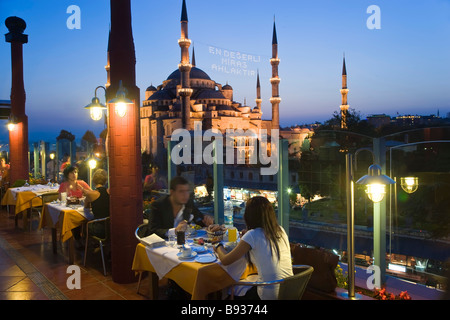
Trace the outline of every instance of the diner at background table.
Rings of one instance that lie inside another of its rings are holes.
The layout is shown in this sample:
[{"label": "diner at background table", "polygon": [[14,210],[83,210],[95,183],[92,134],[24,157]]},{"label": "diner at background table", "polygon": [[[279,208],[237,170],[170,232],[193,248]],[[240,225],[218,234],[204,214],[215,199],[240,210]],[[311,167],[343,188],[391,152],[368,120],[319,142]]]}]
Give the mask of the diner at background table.
[{"label": "diner at background table", "polygon": [[[92,212],[94,219],[98,219],[105,218],[110,216],[110,196],[109,191],[105,186],[108,180],[108,176],[106,171],[102,169],[97,169],[92,176],[92,180],[95,190],[91,190],[84,188],[80,185],[79,186],[86,197],[85,202],[85,208],[92,207]],[[104,238],[106,234],[105,225],[104,223],[96,223],[92,224],[89,224],[89,233],[101,238]]]},{"label": "diner at background table", "polygon": [[6,159],[4,157],[0,157],[0,186],[2,187],[2,191],[4,191],[3,188],[8,187],[10,183],[9,178],[10,169],[10,165],[6,163]]},{"label": "diner at background table", "polygon": [[[78,180],[78,168],[71,165],[67,165],[64,169],[63,173],[65,181],[61,183],[61,184],[58,190],[59,194],[59,198],[61,201],[61,193],[66,192],[67,198],[74,197],[79,199],[83,197],[83,189],[92,190],[88,184],[82,180]],[[81,240],[81,227],[77,227],[72,230],[73,235],[76,241],[77,248],[82,248],[83,244]]]},{"label": "diner at background table", "polygon": [[65,180],[61,184],[58,191],[60,193],[67,192],[67,197],[71,197],[82,198],[83,194],[82,189],[86,189],[91,190],[90,186],[86,182],[82,180],[78,180],[78,168],[71,165],[69,165],[64,168],[63,175]]}]

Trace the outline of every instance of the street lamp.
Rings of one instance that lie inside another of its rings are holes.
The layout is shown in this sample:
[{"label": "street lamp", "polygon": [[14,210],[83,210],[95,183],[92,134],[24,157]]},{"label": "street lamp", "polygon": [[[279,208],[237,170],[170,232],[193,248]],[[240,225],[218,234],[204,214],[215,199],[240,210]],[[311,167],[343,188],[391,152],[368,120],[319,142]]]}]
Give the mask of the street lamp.
[{"label": "street lamp", "polygon": [[18,122],[17,121],[16,117],[12,114],[10,114],[10,116],[8,120],[7,126],[9,131],[12,132],[16,126]]},{"label": "street lamp", "polygon": [[102,88],[106,91],[106,89],[102,86],[98,86],[95,90],[95,95],[91,103],[84,107],[86,109],[90,111],[90,115],[93,120],[97,121],[101,119],[103,114],[103,110],[106,110],[107,108],[105,105],[101,104],[99,99],[97,97],[97,89]]},{"label": "street lamp", "polygon": [[404,191],[411,194],[412,193],[414,193],[418,188],[419,183],[418,182],[418,177],[401,177],[401,186]]},{"label": "street lamp", "polygon": [[374,164],[368,168],[368,174],[360,178],[356,183],[359,184],[366,185],[366,192],[370,200],[371,200],[375,203],[382,201],[386,192],[386,184],[395,184],[395,181],[387,176],[381,173],[381,166]]},{"label": "street lamp", "polygon": [[121,81],[120,81],[118,90],[115,98],[114,98],[107,103],[116,105],[115,106],[115,113],[121,118],[122,118],[126,115],[128,106],[133,105],[133,101],[130,100],[126,98],[126,90],[123,86]]},{"label": "street lamp", "polygon": [[386,185],[396,183],[394,180],[383,174],[380,165],[374,164],[368,168],[368,174],[359,179],[356,183],[359,184],[366,185],[366,192],[368,196],[374,203],[374,229],[374,264],[379,267],[381,283],[384,283],[385,279],[386,265],[386,247],[385,216],[383,216],[380,202],[382,201],[386,192]]}]

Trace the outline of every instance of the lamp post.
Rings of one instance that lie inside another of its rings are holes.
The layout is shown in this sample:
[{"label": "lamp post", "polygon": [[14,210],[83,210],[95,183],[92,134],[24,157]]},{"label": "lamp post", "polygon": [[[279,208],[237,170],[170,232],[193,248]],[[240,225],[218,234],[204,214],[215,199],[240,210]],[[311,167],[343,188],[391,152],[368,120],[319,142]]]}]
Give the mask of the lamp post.
[{"label": "lamp post", "polygon": [[381,205],[380,203],[383,199],[386,193],[386,185],[395,184],[394,180],[383,174],[380,165],[374,164],[368,168],[368,174],[359,179],[356,183],[359,184],[366,185],[366,192],[370,200],[373,200],[374,212],[374,264],[380,268],[380,273],[381,283],[385,283],[386,263],[386,241],[385,218],[381,211]]},{"label": "lamp post", "polygon": [[94,170],[97,166],[97,160],[93,157],[92,157],[88,160],[89,172],[89,184],[92,190],[92,170]]}]

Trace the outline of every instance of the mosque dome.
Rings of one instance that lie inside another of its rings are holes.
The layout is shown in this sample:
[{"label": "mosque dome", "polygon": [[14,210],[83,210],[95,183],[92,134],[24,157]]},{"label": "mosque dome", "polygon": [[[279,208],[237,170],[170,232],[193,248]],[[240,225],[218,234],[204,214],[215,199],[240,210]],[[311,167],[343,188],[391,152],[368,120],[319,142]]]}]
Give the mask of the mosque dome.
[{"label": "mosque dome", "polygon": [[228,83],[222,87],[222,90],[233,90],[233,89]]},{"label": "mosque dome", "polygon": [[[189,75],[190,79],[196,79],[211,80],[211,78],[202,70],[196,67],[192,67]],[[175,71],[171,73],[167,79],[167,80],[180,79],[181,77],[180,71],[181,70],[177,69]]]}]

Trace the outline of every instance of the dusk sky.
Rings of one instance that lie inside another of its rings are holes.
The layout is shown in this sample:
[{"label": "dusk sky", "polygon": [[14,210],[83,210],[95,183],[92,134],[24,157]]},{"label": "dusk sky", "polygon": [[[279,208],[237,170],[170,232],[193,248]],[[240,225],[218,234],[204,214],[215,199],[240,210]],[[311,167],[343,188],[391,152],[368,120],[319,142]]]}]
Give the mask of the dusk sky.
[{"label": "dusk sky", "polygon": [[[260,72],[263,119],[270,119],[271,71],[270,63],[273,21],[275,16],[279,48],[280,67],[280,125],[285,126],[328,120],[341,104],[341,82],[342,58],[345,51],[349,87],[348,104],[364,116],[372,114],[411,114],[430,115],[439,112],[442,117],[450,111],[450,0],[317,0],[313,1],[287,0],[233,0],[223,1],[201,0],[187,0],[189,35],[195,49],[196,65],[218,83],[231,85],[234,90],[234,100],[255,107],[256,87],[256,69]],[[24,73],[26,96],[26,113],[29,119],[29,142],[40,140],[54,142],[61,129],[71,131],[79,141],[86,130],[93,130],[97,137],[103,128],[103,122],[93,122],[83,107],[91,101],[95,87],[106,84],[106,53],[110,17],[109,0],[0,0],[0,100],[10,100],[11,80],[10,44],[4,41],[4,36],[8,31],[3,21],[10,16],[18,16],[26,21],[29,41],[24,47]],[[182,0],[131,0],[132,18],[136,58],[137,85],[141,91],[141,105],[148,85],[158,86],[176,69],[180,59],[180,49],[177,42],[180,36],[180,20]],[[80,7],[80,29],[69,29],[66,23],[71,14],[66,11],[71,4]],[[232,71],[225,54],[251,55],[251,61],[233,60],[241,63],[241,69]],[[379,7],[380,20],[366,11],[371,4]],[[8,142],[5,126],[1,126],[0,141]],[[382,29],[369,29],[367,23],[377,23]],[[99,97],[104,104],[104,91],[99,89]]]}]

